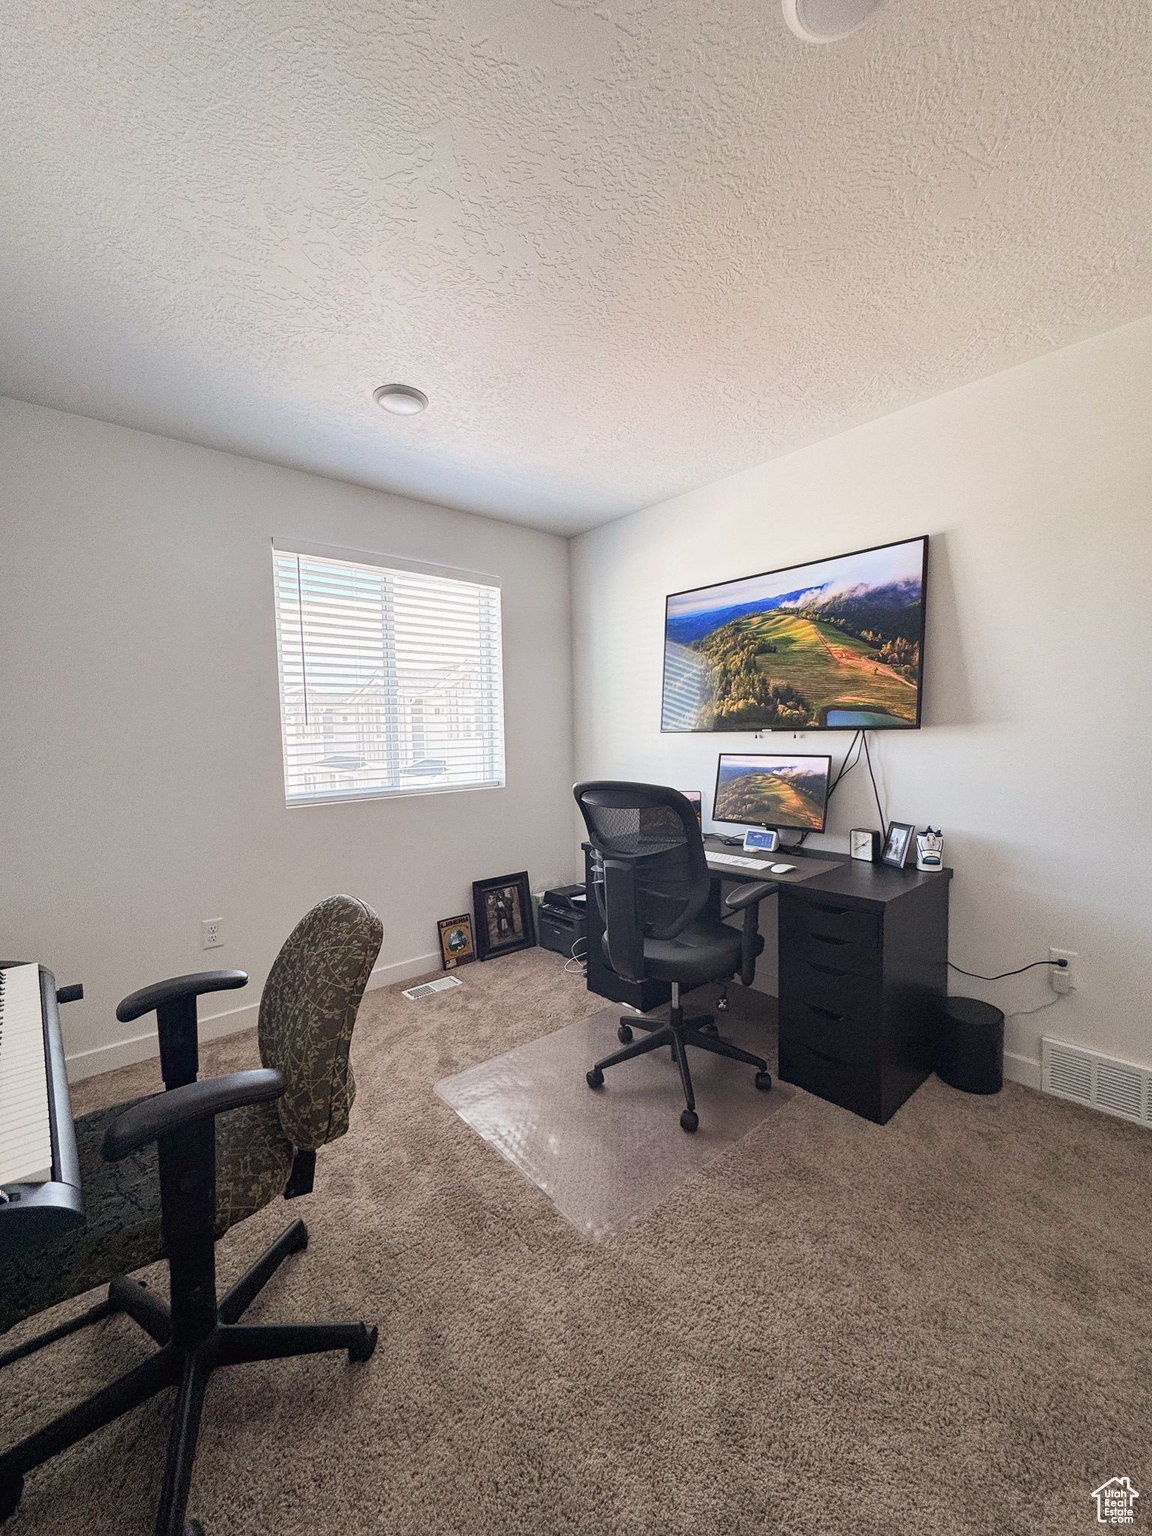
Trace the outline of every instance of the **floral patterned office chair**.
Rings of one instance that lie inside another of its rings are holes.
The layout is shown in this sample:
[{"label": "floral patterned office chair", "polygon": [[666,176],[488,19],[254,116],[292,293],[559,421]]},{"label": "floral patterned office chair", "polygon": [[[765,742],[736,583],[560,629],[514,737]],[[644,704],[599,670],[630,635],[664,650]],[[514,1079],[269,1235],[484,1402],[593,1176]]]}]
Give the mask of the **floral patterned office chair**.
[{"label": "floral patterned office chair", "polygon": [[[377,1330],[362,1323],[252,1327],[237,1321],[281,1263],[308,1242],[304,1222],[296,1220],[221,1299],[215,1296],[213,1239],[276,1199],[310,1192],[317,1148],[345,1134],[356,1089],[348,1053],[357,1011],[383,938],[381,921],[367,904],[347,896],[332,896],[315,906],[293,930],[271,969],[261,997],[258,1030],[262,1069],[197,1081],[196,1000],[200,994],[245,985],[243,971],[208,972],[158,983],[123,1000],[116,1013],[123,1023],[157,1011],[165,1092],[83,1116],[76,1125],[85,1209],[85,1224],[34,1253],[0,1261],[0,1333],[45,1308],[107,1282],[108,1298],[92,1309],[0,1357],[0,1367],[114,1311],[127,1311],[161,1347],[149,1360],[0,1456],[0,1523],[16,1510],[25,1473],[169,1385],[179,1386],[156,1532],[161,1536],[185,1536],[185,1511],[204,1390],[214,1365],[337,1349],[364,1361],[375,1348]],[[169,1261],[171,1306],[128,1273],[162,1258]]]}]

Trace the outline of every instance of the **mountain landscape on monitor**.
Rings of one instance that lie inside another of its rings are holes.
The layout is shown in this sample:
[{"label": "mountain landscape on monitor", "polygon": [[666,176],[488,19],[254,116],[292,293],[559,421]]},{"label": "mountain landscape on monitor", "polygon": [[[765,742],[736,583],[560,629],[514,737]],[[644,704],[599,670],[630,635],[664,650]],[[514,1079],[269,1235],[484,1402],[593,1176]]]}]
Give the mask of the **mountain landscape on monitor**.
[{"label": "mountain landscape on monitor", "polygon": [[844,728],[915,728],[919,718],[925,539],[914,540],[675,595],[667,601],[662,729],[673,731]]},{"label": "mountain landscape on monitor", "polygon": [[772,758],[773,766],[766,770],[757,756],[720,758],[713,812],[714,819],[727,822],[818,830],[823,826],[828,778],[828,758]]}]

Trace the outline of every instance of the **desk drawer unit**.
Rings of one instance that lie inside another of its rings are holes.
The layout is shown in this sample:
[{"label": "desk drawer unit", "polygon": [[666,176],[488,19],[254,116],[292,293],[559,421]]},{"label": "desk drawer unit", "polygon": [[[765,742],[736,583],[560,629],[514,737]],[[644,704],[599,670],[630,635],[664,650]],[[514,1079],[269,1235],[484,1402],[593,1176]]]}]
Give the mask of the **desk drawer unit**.
[{"label": "desk drawer unit", "polygon": [[783,1079],[797,1084],[812,1093],[865,1118],[879,1120],[877,1109],[879,1103],[878,1072],[874,1061],[861,1062],[847,1061],[812,1046],[791,1045],[786,1053],[781,1045],[780,1074]]},{"label": "desk drawer unit", "polygon": [[876,1026],[874,1018],[854,1017],[806,999],[790,998],[786,1003],[782,1001],[780,1012],[781,1038],[787,1038],[790,1045],[805,1045],[843,1062],[868,1063],[874,1059],[876,1051]]},{"label": "desk drawer unit", "polygon": [[[787,997],[788,1001],[799,1000],[816,1005],[838,1016],[861,1021],[871,1021],[877,1013],[880,988],[879,976],[852,974],[831,963],[810,961],[804,956],[790,953],[781,974],[782,985],[781,998]],[[786,943],[781,935],[781,952],[783,956]]]},{"label": "desk drawer unit", "polygon": [[878,947],[879,921],[877,914],[864,909],[849,907],[828,898],[809,895],[800,901],[787,903],[786,919],[811,938],[852,943],[874,951]]},{"label": "desk drawer unit", "polygon": [[884,1123],[932,1069],[936,1032],[946,989],[948,881],[915,883],[885,878],[875,899],[844,898],[796,885],[781,888],[779,922],[779,1077],[878,1123]]},{"label": "desk drawer unit", "polygon": [[780,919],[781,944],[799,961],[817,967],[828,967],[833,972],[865,976],[877,974],[880,970],[881,954],[879,924],[875,916],[865,913],[844,912],[836,916],[830,916],[826,904],[806,900],[794,901],[786,899],[782,904]]}]

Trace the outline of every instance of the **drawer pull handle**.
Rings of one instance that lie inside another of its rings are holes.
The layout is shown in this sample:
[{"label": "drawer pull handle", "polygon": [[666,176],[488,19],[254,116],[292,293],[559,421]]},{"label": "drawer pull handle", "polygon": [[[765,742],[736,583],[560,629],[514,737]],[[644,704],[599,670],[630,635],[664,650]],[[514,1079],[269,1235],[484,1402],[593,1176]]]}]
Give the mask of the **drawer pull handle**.
[{"label": "drawer pull handle", "polygon": [[843,915],[849,910],[843,907],[824,903],[813,903],[817,910],[834,915]]},{"label": "drawer pull handle", "polygon": [[812,962],[811,968],[823,974],[838,977],[842,977],[849,974],[839,967]]},{"label": "drawer pull handle", "polygon": [[842,1059],[834,1057],[810,1045],[805,1047],[810,1053],[835,1066],[842,1066],[846,1064]]},{"label": "drawer pull handle", "polygon": [[845,1015],[809,1002],[808,1006],[810,1011],[822,1017],[834,1022],[842,1022]]},{"label": "drawer pull handle", "polygon": [[838,937],[824,934],[810,933],[809,937],[818,942],[831,945],[841,946],[847,942],[845,939]]}]

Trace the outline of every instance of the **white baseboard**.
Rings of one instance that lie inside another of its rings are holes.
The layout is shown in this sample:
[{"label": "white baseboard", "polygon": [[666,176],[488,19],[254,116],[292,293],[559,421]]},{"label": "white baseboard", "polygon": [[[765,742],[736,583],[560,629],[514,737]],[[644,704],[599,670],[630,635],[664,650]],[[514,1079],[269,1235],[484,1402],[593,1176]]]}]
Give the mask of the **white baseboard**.
[{"label": "white baseboard", "polygon": [[[124,1066],[153,1058],[158,1055],[158,1042],[155,1030],[122,1041],[68,1055],[66,1060],[69,1080],[76,1081]],[[407,981],[441,969],[440,955],[434,952],[377,967],[369,979],[367,991]],[[199,1036],[201,1041],[215,1040],[254,1027],[257,1021],[258,1001],[200,1019]],[[1040,1061],[1005,1051],[1004,1060],[1004,1075],[1008,1079],[1037,1090],[1042,1086]]]},{"label": "white baseboard", "polygon": [[1005,1051],[1004,1058],[1004,1076],[1008,1079],[1037,1090],[1041,1089],[1041,1066],[1040,1061]]},{"label": "white baseboard", "polygon": [[[124,1066],[157,1057],[159,1052],[156,1030],[124,1040],[67,1055],[66,1064],[69,1081],[74,1082]],[[255,1002],[201,1018],[199,1024],[199,1040],[206,1043],[256,1026],[259,1003]],[[440,969],[440,954],[431,953],[374,968],[365,990],[373,990],[415,978]]]}]

